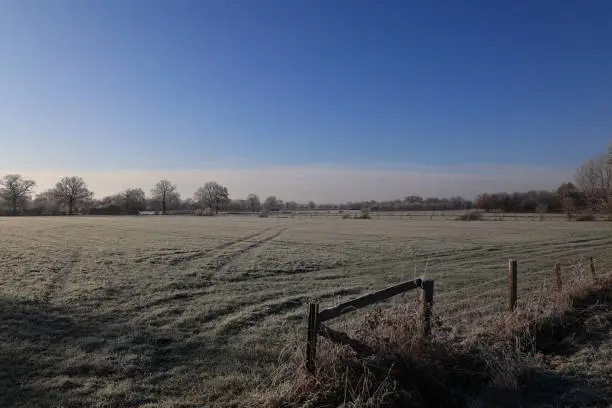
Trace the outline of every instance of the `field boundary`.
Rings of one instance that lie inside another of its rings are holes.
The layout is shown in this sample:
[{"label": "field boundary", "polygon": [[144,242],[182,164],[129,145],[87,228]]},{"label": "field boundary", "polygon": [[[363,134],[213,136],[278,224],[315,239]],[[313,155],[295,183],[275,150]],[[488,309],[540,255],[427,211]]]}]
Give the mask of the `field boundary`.
[{"label": "field boundary", "polygon": [[[315,373],[317,349],[317,337],[322,336],[334,343],[350,347],[357,355],[366,356],[375,355],[376,351],[366,344],[322,323],[359,309],[385,300],[402,293],[421,288],[420,305],[421,339],[426,340],[431,334],[433,312],[434,286],[434,279],[420,278],[404,282],[342,303],[333,307],[319,311],[319,303],[308,303],[308,321],[305,365],[308,372]],[[511,258],[508,262],[508,276],[494,279],[442,294],[447,297],[450,293],[466,292],[463,299],[455,303],[466,304],[460,314],[449,318],[465,316],[478,311],[502,306],[504,303],[495,303],[475,308],[468,306],[475,299],[494,291],[482,289],[486,285],[502,282],[507,279],[507,300],[506,313],[515,314],[517,310],[519,279],[518,261]],[[571,279],[563,280],[561,264],[557,261],[551,269],[547,278],[539,276],[525,275],[526,281],[539,279],[553,283],[552,290],[556,293],[561,293],[566,285],[574,284]],[[579,275],[597,284],[600,280],[596,270],[594,257],[587,257],[585,266]]]},{"label": "field boundary", "polygon": [[319,303],[309,303],[309,308],[306,351],[306,368],[311,374],[315,372],[317,341],[319,335],[325,337],[335,343],[350,346],[356,353],[364,355],[370,355],[374,353],[370,347],[344,334],[321,323],[341,316],[345,314],[390,298],[397,295],[420,288],[423,292],[421,300],[422,338],[426,339],[429,335],[431,330],[431,316],[433,303],[434,281],[428,278],[421,278],[401,283],[360,297],[340,304],[334,307],[319,311]]}]

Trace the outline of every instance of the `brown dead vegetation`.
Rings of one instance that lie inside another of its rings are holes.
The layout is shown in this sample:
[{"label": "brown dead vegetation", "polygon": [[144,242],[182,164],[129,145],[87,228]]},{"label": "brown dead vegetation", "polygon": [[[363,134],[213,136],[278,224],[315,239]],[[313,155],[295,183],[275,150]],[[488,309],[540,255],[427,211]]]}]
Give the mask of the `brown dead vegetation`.
[{"label": "brown dead vegetation", "polygon": [[[610,406],[612,395],[604,380],[598,387],[587,379],[565,375],[562,370],[548,368],[546,360],[553,357],[569,359],[575,352],[598,341],[609,341],[612,327],[612,275],[608,274],[594,281],[587,273],[578,273],[566,282],[561,292],[536,292],[514,312],[499,313],[490,325],[462,333],[447,324],[439,322],[428,342],[423,342],[420,337],[418,310],[415,304],[396,305],[371,311],[363,320],[355,321],[353,335],[376,351],[375,356],[359,356],[349,348],[322,340],[319,345],[316,373],[312,375],[304,370],[303,333],[296,333],[281,357],[281,363],[269,386],[254,398],[254,405],[277,408],[296,407],[446,407],[451,406],[474,407],[549,406]],[[603,365],[603,371],[612,372],[609,363]]]}]

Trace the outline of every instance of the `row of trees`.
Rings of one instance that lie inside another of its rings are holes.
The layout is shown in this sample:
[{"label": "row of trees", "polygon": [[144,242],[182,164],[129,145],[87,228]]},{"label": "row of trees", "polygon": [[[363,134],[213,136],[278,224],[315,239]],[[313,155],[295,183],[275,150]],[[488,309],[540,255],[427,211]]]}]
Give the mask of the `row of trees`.
[{"label": "row of trees", "polygon": [[41,192],[32,198],[35,181],[27,179],[18,174],[10,174],[0,178],[0,198],[2,202],[2,210],[9,214],[56,214],[63,213],[72,214],[76,212],[91,214],[131,214],[146,210],[159,211],[164,214],[171,209],[178,209],[211,208],[217,212],[229,201],[229,194],[227,188],[213,181],[205,184],[196,191],[193,199],[181,201],[176,185],[168,180],[163,179],[156,183],[150,191],[151,194],[148,198],[142,188],[129,188],[115,195],[109,196],[96,200],[93,193],[83,179],[77,176],[64,177],[51,189]]},{"label": "row of trees", "polygon": [[504,193],[494,194],[482,194],[477,197],[475,203],[476,207],[487,211],[496,210],[511,212],[534,211],[538,212],[555,211],[565,211],[569,215],[574,212],[588,211],[593,212],[612,212],[612,145],[609,145],[607,154],[603,153],[584,161],[582,165],[575,171],[574,183],[570,182],[562,183],[554,193],[544,191],[508,194]]},{"label": "row of trees", "polygon": [[587,160],[576,170],[575,183],[563,183],[554,191],[536,191],[508,193],[480,194],[472,202],[461,197],[445,198],[425,198],[418,196],[408,196],[403,199],[383,201],[362,201],[333,204],[298,203],[294,201],[284,201],[274,196],[267,197],[262,203],[257,194],[249,194],[246,199],[230,199],[228,189],[213,180],[195,190],[192,198],[182,199],[175,184],[164,178],[151,188],[149,197],[142,188],[129,188],[117,194],[96,199],[84,180],[79,176],[64,177],[51,189],[32,196],[36,183],[17,174],[10,174],[0,178],[0,213],[11,214],[72,214],[76,212],[86,214],[132,214],[147,210],[168,213],[190,213],[198,209],[208,209],[212,214],[220,211],[241,212],[315,210],[358,210],[367,208],[373,211],[460,210],[476,208],[488,211],[521,212],[571,212],[588,210],[593,212],[612,211],[612,144],[608,149],[608,154],[602,154]]}]

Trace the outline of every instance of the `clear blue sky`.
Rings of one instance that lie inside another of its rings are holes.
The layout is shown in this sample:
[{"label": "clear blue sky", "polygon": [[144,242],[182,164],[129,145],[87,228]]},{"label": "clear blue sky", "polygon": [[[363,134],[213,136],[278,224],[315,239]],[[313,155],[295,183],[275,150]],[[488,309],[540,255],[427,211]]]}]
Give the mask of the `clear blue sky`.
[{"label": "clear blue sky", "polygon": [[457,165],[480,162],[574,167],[587,157],[603,151],[612,138],[612,2],[607,0],[579,1],[485,1],[233,0],[209,1],[126,0],[52,1],[4,0],[0,2],[0,136],[2,143],[2,169],[165,169],[331,163],[363,166],[393,164]]}]

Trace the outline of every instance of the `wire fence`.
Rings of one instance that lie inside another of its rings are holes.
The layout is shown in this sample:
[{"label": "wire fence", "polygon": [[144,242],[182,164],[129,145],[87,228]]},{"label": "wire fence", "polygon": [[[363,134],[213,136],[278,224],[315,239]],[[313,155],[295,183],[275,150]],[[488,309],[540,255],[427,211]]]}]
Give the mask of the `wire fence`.
[{"label": "wire fence", "polygon": [[[310,303],[308,318],[307,367],[314,372],[317,337],[322,336],[335,343],[347,346],[360,354],[374,354],[373,347],[356,339],[365,335],[371,342],[383,344],[404,339],[396,333],[418,334],[422,340],[431,336],[431,328],[437,326],[441,331],[461,335],[475,329],[479,333],[479,327],[493,327],[503,333],[513,333],[554,314],[566,310],[572,295],[580,292],[563,291],[562,287],[592,290],[593,284],[601,279],[609,279],[610,274],[603,269],[597,271],[593,258],[583,258],[565,265],[565,269],[557,262],[549,269],[528,270],[522,275],[517,261],[510,259],[506,275],[445,291],[434,296],[434,279],[421,278],[401,283],[340,304],[319,312],[319,303]],[[364,308],[417,288],[418,295],[412,304],[403,299],[400,307],[377,307],[374,311],[366,312]],[[363,309],[365,315],[351,324],[340,319],[349,307],[353,310]],[[341,331],[319,324],[334,319],[338,324],[346,323]],[[409,325],[402,327],[402,322]]]},{"label": "wire fence", "polygon": [[462,287],[458,289],[450,291],[446,291],[441,294],[437,296],[437,299],[449,297],[449,296],[458,294],[458,293],[470,291],[495,283],[507,280],[506,276],[494,279],[485,282],[470,286],[466,287]]},{"label": "wire fence", "polygon": [[597,279],[606,277],[610,274],[604,267],[604,263],[584,256],[573,260],[551,265],[550,268],[533,270],[526,267],[525,272],[521,272],[520,263],[517,264],[517,272],[516,287],[517,299],[515,304],[511,306],[512,281],[510,277],[511,269],[502,276],[482,282],[452,290],[445,290],[435,296],[435,312],[438,320],[444,324],[455,326],[470,326],[481,325],[488,320],[496,319],[499,313],[515,310],[543,308],[554,299],[555,294],[566,288],[570,288],[585,282],[592,282]]}]

